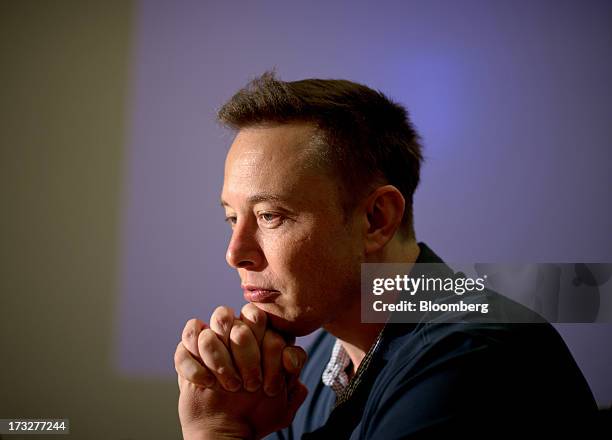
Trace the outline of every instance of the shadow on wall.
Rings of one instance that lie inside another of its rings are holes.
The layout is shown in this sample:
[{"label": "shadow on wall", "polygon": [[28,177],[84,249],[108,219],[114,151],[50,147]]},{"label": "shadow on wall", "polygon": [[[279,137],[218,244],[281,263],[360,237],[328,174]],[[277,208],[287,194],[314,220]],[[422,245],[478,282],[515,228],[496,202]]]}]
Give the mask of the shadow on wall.
[{"label": "shadow on wall", "polygon": [[111,354],[117,287],[119,219],[122,163],[124,156],[127,85],[130,59],[132,2],[121,1],[95,2],[67,1],[53,2],[2,2],[0,14],[0,58],[3,94],[0,104],[3,137],[0,165],[0,186],[2,193],[0,266],[4,268],[1,282],[0,333],[2,364],[0,376],[0,418],[69,418],[73,439],[180,438],[176,404],[178,392],[175,380],[130,380],[119,378],[112,370]]}]

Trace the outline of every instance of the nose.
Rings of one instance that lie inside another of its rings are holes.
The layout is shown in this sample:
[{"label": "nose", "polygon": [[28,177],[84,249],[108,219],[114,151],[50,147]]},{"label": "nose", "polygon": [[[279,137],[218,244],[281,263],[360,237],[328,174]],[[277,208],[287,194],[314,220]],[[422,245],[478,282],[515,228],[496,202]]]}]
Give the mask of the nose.
[{"label": "nose", "polygon": [[265,262],[262,250],[257,240],[255,233],[257,227],[244,223],[238,222],[234,227],[230,241],[226,253],[226,261],[232,267],[237,269],[240,268],[251,270],[262,270]]}]

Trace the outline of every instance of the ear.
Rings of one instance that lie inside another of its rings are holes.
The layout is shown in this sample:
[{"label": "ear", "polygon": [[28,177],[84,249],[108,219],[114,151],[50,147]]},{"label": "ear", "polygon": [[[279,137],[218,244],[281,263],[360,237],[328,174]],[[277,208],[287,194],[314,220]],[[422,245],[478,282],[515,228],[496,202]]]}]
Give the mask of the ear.
[{"label": "ear", "polygon": [[367,198],[365,207],[367,220],[364,241],[364,250],[366,254],[374,253],[382,249],[393,237],[400,226],[405,207],[405,200],[400,191],[394,185],[386,185],[378,188]]}]

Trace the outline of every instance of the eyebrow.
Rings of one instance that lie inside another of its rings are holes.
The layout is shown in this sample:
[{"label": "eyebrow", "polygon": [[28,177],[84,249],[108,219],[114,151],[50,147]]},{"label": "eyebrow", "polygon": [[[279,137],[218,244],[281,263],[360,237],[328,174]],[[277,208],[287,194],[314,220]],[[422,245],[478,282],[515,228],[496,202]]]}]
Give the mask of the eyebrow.
[{"label": "eyebrow", "polygon": [[[269,201],[273,201],[280,202],[287,201],[287,198],[278,195],[267,193],[256,194],[251,196],[247,198],[247,203],[254,204]],[[221,207],[231,206],[227,202],[222,199],[220,201]]]}]

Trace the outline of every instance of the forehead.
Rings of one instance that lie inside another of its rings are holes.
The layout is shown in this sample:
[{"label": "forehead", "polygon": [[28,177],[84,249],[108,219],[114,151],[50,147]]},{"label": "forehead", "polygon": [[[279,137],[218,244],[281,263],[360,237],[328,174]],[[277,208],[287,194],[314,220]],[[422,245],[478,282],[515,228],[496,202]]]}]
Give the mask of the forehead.
[{"label": "forehead", "polygon": [[226,158],[222,199],[232,205],[232,198],[249,197],[260,194],[268,194],[283,198],[302,199],[312,198],[313,192],[321,196],[331,196],[336,190],[335,179],[320,163],[317,146],[313,141],[317,135],[317,130],[313,125],[301,123],[279,125],[242,129],[236,136]]}]

